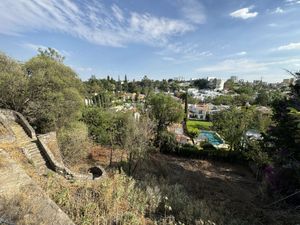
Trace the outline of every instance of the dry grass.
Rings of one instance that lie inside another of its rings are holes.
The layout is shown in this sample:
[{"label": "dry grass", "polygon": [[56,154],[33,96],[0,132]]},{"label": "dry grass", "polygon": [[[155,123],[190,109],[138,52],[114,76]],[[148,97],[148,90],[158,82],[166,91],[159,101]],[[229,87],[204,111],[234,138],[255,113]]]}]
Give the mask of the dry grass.
[{"label": "dry grass", "polygon": [[26,225],[34,225],[39,224],[43,225],[37,217],[38,211],[37,206],[30,204],[31,202],[31,198],[27,196],[25,189],[23,193],[24,194],[19,194],[12,197],[0,196],[0,218],[4,223],[5,224]]},{"label": "dry grass", "polygon": [[0,136],[8,135],[10,133],[8,131],[2,123],[0,121]]},{"label": "dry grass", "polygon": [[[287,224],[296,224],[300,219],[300,214],[294,210],[289,211],[278,209],[265,209],[261,206],[265,205],[259,192],[259,185],[248,170],[241,166],[236,166],[225,163],[217,163],[204,160],[198,160],[179,158],[160,154],[154,155],[148,161],[144,161],[135,179],[130,178],[124,174],[113,173],[109,178],[95,182],[84,183],[80,182],[71,183],[55,173],[49,173],[47,177],[42,177],[37,174],[18,148],[7,144],[7,148],[14,159],[18,161],[26,171],[70,217],[77,224],[178,224],[180,220],[186,224],[221,224],[227,225],[270,224],[274,225]],[[91,162],[100,164],[104,166],[109,164],[110,149],[99,147],[94,147],[91,152]],[[113,158],[115,163],[119,162],[121,157],[120,151],[116,151]],[[89,162],[85,162],[76,166],[79,170],[90,166]]]},{"label": "dry grass", "polygon": [[[89,157],[91,160],[92,161],[99,163],[103,166],[106,167],[108,167],[110,162],[110,158],[111,148],[96,145],[92,147],[90,151]],[[113,152],[112,163],[115,164],[119,163],[122,159],[125,160],[126,158],[126,153],[123,151],[119,149],[113,149]]]},{"label": "dry grass", "polygon": [[203,219],[212,221],[218,224],[270,224],[274,225],[289,224],[298,224],[294,221],[300,221],[300,214],[293,210],[288,212],[280,209],[266,209],[263,207],[266,203],[260,190],[260,184],[256,181],[251,173],[245,167],[218,162],[211,162],[204,160],[197,160],[180,158],[159,154],[152,156],[150,160],[139,168],[140,173],[137,179],[142,180],[146,180],[149,184],[149,173],[155,179],[154,184],[159,184],[162,194],[169,196],[171,206],[175,207],[173,214],[176,219],[186,222],[188,224],[193,224],[196,220]]},{"label": "dry grass", "polygon": [[135,181],[124,174],[119,174],[115,173],[109,178],[95,182],[87,183],[69,183],[63,182],[57,177],[50,175],[47,180],[47,184],[44,187],[49,195],[70,217],[76,224],[93,224],[97,225],[104,224],[146,224],[145,213],[152,213],[158,206],[161,196],[152,194],[156,192],[150,190],[147,192],[137,187]]}]

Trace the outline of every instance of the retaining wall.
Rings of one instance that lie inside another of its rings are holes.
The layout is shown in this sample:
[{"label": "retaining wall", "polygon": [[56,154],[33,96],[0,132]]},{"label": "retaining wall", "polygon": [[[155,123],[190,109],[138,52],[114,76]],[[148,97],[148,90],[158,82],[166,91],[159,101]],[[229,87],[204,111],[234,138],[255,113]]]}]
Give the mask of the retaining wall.
[{"label": "retaining wall", "polygon": [[[52,135],[50,132],[49,134],[41,135],[38,136],[37,139],[40,151],[44,154],[51,169],[68,179],[73,180],[71,179],[82,180],[93,180],[93,174],[90,173],[86,174],[81,174],[74,172],[69,169],[63,164],[62,163],[57,161],[51,150],[48,147],[46,142],[47,136],[48,135]],[[102,171],[102,176],[97,179],[104,177],[105,173],[104,169],[99,166],[96,167],[99,167]]]},{"label": "retaining wall", "polygon": [[23,115],[20,113],[12,110],[4,109],[0,109],[0,118],[1,118],[5,121],[9,120],[14,121],[20,124],[23,128],[28,136],[33,139],[36,139],[36,134],[34,130]]}]

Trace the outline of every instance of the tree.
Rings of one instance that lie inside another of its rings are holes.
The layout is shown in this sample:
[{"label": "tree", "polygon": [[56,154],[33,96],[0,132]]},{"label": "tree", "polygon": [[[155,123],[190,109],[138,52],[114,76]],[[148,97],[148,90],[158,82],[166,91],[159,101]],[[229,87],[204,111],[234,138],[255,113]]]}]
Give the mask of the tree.
[{"label": "tree", "polygon": [[102,83],[97,79],[95,75],[92,75],[90,79],[88,81],[84,82],[86,91],[86,93],[88,96],[89,97],[93,96],[97,93],[98,93],[104,90]]},{"label": "tree", "polygon": [[123,90],[124,92],[128,92],[128,84],[127,75],[125,75],[125,77],[123,85]]},{"label": "tree", "polygon": [[252,118],[252,111],[245,109],[239,109],[236,107],[232,107],[228,110],[219,112],[213,116],[213,125],[214,129],[220,133],[229,144],[231,150],[239,150],[241,143],[242,138],[244,134],[250,127],[250,122]]},{"label": "tree", "polygon": [[279,157],[283,164],[291,160],[296,159],[300,162],[300,153],[299,149],[300,137],[300,124],[299,126],[300,116],[300,73],[293,74],[296,78],[295,85],[291,85],[291,91],[290,95],[285,98],[281,100],[276,101],[273,103],[274,113],[273,118],[277,125],[271,129],[269,134],[275,138],[276,147],[279,152],[282,148],[289,152],[283,157]]},{"label": "tree", "polygon": [[255,103],[263,106],[268,106],[270,104],[271,100],[271,99],[267,91],[263,89],[259,91],[255,101],[257,102]]},{"label": "tree", "polygon": [[161,83],[160,81],[159,89],[164,92],[168,92],[169,90],[169,84],[168,83],[164,78]]},{"label": "tree", "polygon": [[235,84],[233,80],[229,79],[224,83],[224,89],[228,90],[232,90],[230,91],[234,90]]},{"label": "tree", "polygon": [[233,105],[234,99],[235,98],[230,95],[221,95],[219,96],[218,96],[212,100],[213,104],[218,105]]},{"label": "tree", "polygon": [[28,82],[29,78],[25,72],[21,64],[3,54],[0,54],[0,107],[6,108],[22,112],[26,106],[28,102]]},{"label": "tree", "polygon": [[146,95],[150,95],[151,92],[152,94],[153,90],[153,82],[146,76],[144,76],[140,83],[142,88],[141,93],[145,94]]},{"label": "tree", "polygon": [[187,130],[187,134],[191,139],[194,145],[194,140],[197,136],[198,137],[200,131],[199,130],[199,129],[192,127],[188,127]]},{"label": "tree", "polygon": [[125,136],[124,143],[124,148],[127,152],[127,157],[128,171],[129,175],[133,175],[137,167],[141,160],[145,159],[149,153],[152,149],[152,145],[151,141],[153,134],[153,129],[154,127],[152,122],[148,118],[144,118],[139,121],[135,120],[133,116],[129,114],[129,120],[127,124],[127,127],[124,133],[121,134]]},{"label": "tree", "polygon": [[253,96],[243,93],[241,94],[240,94],[234,97],[233,99],[234,105],[243,106],[247,103],[252,103],[254,99]]},{"label": "tree", "polygon": [[291,91],[289,95],[282,99],[280,98],[273,102],[273,119],[276,125],[271,128],[268,133],[267,145],[265,146],[265,150],[272,153],[273,160],[275,165],[274,166],[275,182],[269,184],[272,188],[272,190],[283,194],[291,194],[300,189],[300,147],[299,149],[300,141],[300,72],[293,73],[288,72],[294,76],[296,80],[294,84],[290,87]]},{"label": "tree", "polygon": [[183,119],[184,113],[183,109],[180,103],[170,96],[162,94],[157,94],[152,96],[151,96],[148,103],[149,107],[150,113],[151,118],[155,120],[156,124],[156,129],[157,141],[159,138],[159,136],[162,131],[166,130],[169,125],[175,122],[179,122]]},{"label": "tree", "polygon": [[118,93],[122,91],[122,84],[119,76],[118,75],[118,80],[116,84],[116,92]]},{"label": "tree", "polygon": [[34,124],[39,132],[45,132],[57,130],[72,121],[75,121],[79,119],[81,115],[81,110],[84,104],[83,96],[84,94],[84,88],[82,83],[74,71],[60,62],[52,59],[52,58],[45,55],[39,55],[26,62],[25,67],[31,73],[29,81],[29,99],[28,106],[25,111],[25,114],[29,117],[30,122]]},{"label": "tree", "polygon": [[209,81],[206,79],[198,79],[194,81],[193,82],[193,86],[197,87],[199,90],[202,89],[208,89],[209,87]]},{"label": "tree", "polygon": [[100,144],[105,145],[110,145],[110,141],[109,130],[112,126],[113,122],[113,114],[98,107],[94,107],[90,108],[85,108],[82,119],[87,125],[88,126],[89,134],[94,141]]},{"label": "tree", "polygon": [[38,50],[39,56],[43,57],[47,57],[52,59],[58,62],[62,63],[64,61],[65,57],[61,55],[58,51],[52,48],[49,47],[46,49],[39,48]]}]

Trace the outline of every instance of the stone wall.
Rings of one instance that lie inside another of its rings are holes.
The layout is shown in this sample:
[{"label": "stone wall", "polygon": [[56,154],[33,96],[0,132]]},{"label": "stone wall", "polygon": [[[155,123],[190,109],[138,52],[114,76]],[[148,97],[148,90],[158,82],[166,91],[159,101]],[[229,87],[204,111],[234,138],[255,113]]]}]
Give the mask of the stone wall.
[{"label": "stone wall", "polygon": [[57,161],[62,164],[63,164],[63,160],[61,154],[58,143],[57,138],[56,132],[54,131],[55,132],[50,132],[46,134],[38,135],[39,140],[41,140],[48,148],[52,153]]},{"label": "stone wall", "polygon": [[6,109],[0,109],[0,118],[8,122],[10,119],[10,121],[14,121],[20,124],[23,128],[27,134],[30,138],[36,139],[36,134],[34,130],[23,115],[15,111]]},{"label": "stone wall", "polygon": [[34,130],[23,115],[19,113],[12,110],[0,109],[0,118],[5,125],[7,122],[7,127],[9,127],[9,121],[14,121],[21,125],[25,131],[28,136],[33,139],[37,139],[37,143],[40,151],[42,155],[46,158],[47,163],[50,168],[51,169],[65,177],[67,179],[91,180],[95,179],[99,179],[105,176],[105,170],[100,166],[95,166],[102,171],[102,176],[95,178],[94,174],[90,173],[84,174],[80,174],[72,171],[65,166],[60,155],[59,149],[57,149],[57,152],[52,152],[48,145],[49,139],[55,139],[55,142],[57,142],[56,137],[56,132],[51,132],[47,134],[37,136]]},{"label": "stone wall", "polygon": [[[93,180],[94,178],[93,174],[92,173],[84,174],[80,174],[72,171],[66,167],[63,163],[58,161],[55,157],[54,155],[47,145],[47,138],[48,138],[54,135],[50,133],[43,135],[37,137],[38,144],[40,149],[42,153],[46,158],[48,163],[52,170],[63,176],[67,179],[84,180]],[[99,166],[97,166],[102,172],[102,176],[96,179],[99,179],[105,176],[105,172],[103,168]]]}]

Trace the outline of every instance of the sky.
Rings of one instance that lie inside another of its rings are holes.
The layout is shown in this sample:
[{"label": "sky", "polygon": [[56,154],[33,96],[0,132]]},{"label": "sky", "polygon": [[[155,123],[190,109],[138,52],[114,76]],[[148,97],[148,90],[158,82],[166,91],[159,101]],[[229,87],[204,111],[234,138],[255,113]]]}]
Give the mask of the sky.
[{"label": "sky", "polygon": [[146,75],[153,79],[167,79],[176,77],[193,78],[215,77],[226,79],[233,75],[249,81],[262,79],[269,82],[277,82],[289,76],[285,69],[292,71],[300,71],[300,0],[109,0],[0,0],[0,51],[20,61],[25,61],[36,55],[38,48],[52,47],[66,57],[65,63],[74,69],[83,80],[87,80],[92,74],[99,78],[110,76],[123,79],[126,73],[129,80],[135,79],[139,80]]}]

